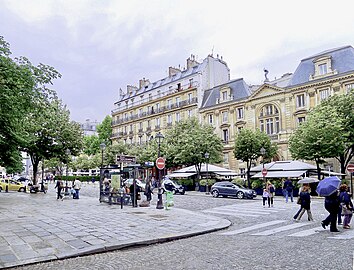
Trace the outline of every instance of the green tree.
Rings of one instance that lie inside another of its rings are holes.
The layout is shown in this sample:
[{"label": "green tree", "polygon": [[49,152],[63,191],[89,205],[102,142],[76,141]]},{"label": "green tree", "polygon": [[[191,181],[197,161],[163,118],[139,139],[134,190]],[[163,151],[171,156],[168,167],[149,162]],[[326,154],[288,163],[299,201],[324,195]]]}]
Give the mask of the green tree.
[{"label": "green tree", "polygon": [[24,58],[18,58],[12,59],[11,56],[10,46],[1,35],[0,38],[0,122],[0,165],[5,166],[9,173],[21,171],[22,169],[22,158],[18,146],[22,139],[22,135],[21,128],[24,116],[31,110],[33,97],[35,96],[36,84],[33,74],[33,69]]},{"label": "green tree", "polygon": [[99,141],[101,143],[103,142],[107,145],[105,146],[111,145],[112,127],[112,117],[108,115],[104,118],[104,119],[101,124],[97,125],[97,129]]},{"label": "green tree", "polygon": [[[214,133],[214,129],[212,126],[199,123],[198,118],[190,118],[176,124],[173,128],[167,131],[165,138],[161,156],[166,155],[167,157],[167,162],[172,166],[179,166],[184,165],[189,166],[194,165],[199,177],[202,163],[218,163],[222,161],[221,156],[223,148],[222,140]],[[205,158],[205,153],[209,153],[209,159]]]},{"label": "green tree", "polygon": [[83,139],[83,153],[85,153],[87,155],[93,155],[97,154],[100,150],[100,143],[103,141],[100,141],[98,136],[94,135],[89,135],[91,136],[85,136]]},{"label": "green tree", "polygon": [[71,155],[77,155],[82,149],[82,132],[78,123],[70,121],[70,113],[62,103],[55,97],[48,99],[48,96],[43,95],[37,99],[38,105],[34,111],[26,116],[26,125],[24,125],[23,131],[25,135],[25,139],[21,145],[23,150],[29,154],[33,165],[33,181],[36,183],[39,162],[56,157],[62,162],[66,164],[69,162],[69,157],[65,152],[70,149]]},{"label": "green tree", "polygon": [[250,169],[253,161],[257,159],[262,156],[260,149],[263,147],[265,150],[265,154],[263,158],[267,160],[271,159],[277,152],[277,146],[274,144],[272,144],[270,138],[264,133],[257,129],[255,131],[248,129],[242,129],[235,138],[234,155],[236,159],[241,160],[246,163],[247,169],[247,175],[248,187],[250,187]]},{"label": "green tree", "polygon": [[323,163],[325,158],[335,158],[341,163],[341,172],[345,174],[345,168],[353,157],[354,153],[354,92],[352,91],[345,95],[336,95],[329,98],[313,109],[309,114],[306,121],[296,130],[289,140],[289,149],[294,159],[299,159],[314,160],[317,166],[318,176],[320,179],[320,164]]}]

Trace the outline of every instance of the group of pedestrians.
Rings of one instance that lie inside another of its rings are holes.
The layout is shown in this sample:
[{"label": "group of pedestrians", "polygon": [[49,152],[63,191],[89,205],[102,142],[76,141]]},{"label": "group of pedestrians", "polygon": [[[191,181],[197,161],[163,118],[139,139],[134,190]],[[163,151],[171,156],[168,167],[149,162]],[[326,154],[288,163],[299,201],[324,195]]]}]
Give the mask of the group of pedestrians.
[{"label": "group of pedestrians", "polygon": [[60,179],[58,179],[54,188],[55,189],[57,189],[57,200],[61,199],[62,200],[68,195],[72,194],[74,200],[75,199],[79,199],[79,193],[82,185],[80,180],[79,179],[75,179],[72,183],[72,186],[70,187],[69,188],[67,180],[64,187],[64,182]]},{"label": "group of pedestrians", "polygon": [[[325,219],[321,221],[321,225],[325,230],[328,225],[331,232],[339,232],[337,225],[343,225],[343,229],[350,229],[350,223],[352,218],[354,207],[351,198],[351,194],[348,193],[348,187],[346,184],[342,184],[339,189],[330,195],[325,197],[324,205],[329,214]],[[307,212],[307,221],[314,221],[311,209],[311,189],[309,184],[303,184],[299,190],[299,195],[297,201],[300,207],[296,214],[292,217],[296,222],[300,221],[305,212]],[[273,184],[269,181],[267,181],[262,193],[263,207],[273,207],[275,188]],[[285,202],[288,203],[289,199],[292,203],[294,201],[293,196],[294,185],[290,179],[287,179],[283,184],[283,194],[285,198]]]}]

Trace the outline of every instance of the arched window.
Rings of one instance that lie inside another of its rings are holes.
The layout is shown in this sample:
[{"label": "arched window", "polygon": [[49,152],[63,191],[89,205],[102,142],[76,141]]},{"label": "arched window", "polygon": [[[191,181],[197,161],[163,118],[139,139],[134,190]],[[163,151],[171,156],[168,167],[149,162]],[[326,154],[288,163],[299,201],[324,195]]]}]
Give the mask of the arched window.
[{"label": "arched window", "polygon": [[259,116],[259,126],[261,131],[264,132],[269,135],[276,134],[278,134],[280,130],[280,123],[279,112],[277,107],[271,104],[266,104],[261,110]]}]

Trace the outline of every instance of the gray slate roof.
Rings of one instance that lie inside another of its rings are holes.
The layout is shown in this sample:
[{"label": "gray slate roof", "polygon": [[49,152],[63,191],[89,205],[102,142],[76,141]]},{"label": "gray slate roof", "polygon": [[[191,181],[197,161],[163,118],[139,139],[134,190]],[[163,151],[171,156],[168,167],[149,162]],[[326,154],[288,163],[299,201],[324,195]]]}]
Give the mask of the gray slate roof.
[{"label": "gray slate roof", "polygon": [[211,89],[206,90],[204,93],[202,104],[201,108],[205,108],[213,106],[217,104],[218,104],[217,101],[220,97],[220,89],[223,87],[229,87],[231,90],[230,94],[232,95],[232,99],[229,100],[232,101],[236,101],[244,99],[250,96],[251,95],[251,91],[249,87],[242,78],[240,78],[221,85],[219,85]]},{"label": "gray slate roof", "polygon": [[[310,75],[314,75],[315,71],[315,67],[313,61],[316,58],[323,56],[331,56],[332,62],[332,69],[337,70],[338,74],[342,74],[347,72],[354,71],[354,50],[352,46],[345,46],[325,51],[307,58],[303,59],[297,68],[292,77],[289,83],[288,88],[296,85],[303,84],[309,82]],[[332,76],[337,76],[336,74]],[[328,79],[328,77],[325,78]]]}]

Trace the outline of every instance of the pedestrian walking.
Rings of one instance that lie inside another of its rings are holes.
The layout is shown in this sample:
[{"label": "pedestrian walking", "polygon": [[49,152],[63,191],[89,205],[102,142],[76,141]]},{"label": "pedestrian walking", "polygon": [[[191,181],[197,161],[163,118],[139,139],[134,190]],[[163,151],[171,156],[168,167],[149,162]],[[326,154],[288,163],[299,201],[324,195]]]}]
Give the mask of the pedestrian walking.
[{"label": "pedestrian walking", "polygon": [[144,195],[145,195],[147,200],[149,203],[150,204],[151,199],[152,201],[152,196],[153,192],[152,189],[151,182],[148,180],[145,186],[145,188]]},{"label": "pedestrian walking", "polygon": [[269,181],[268,180],[266,187],[267,190],[269,195],[268,198],[268,206],[269,204],[272,208],[273,206],[274,199],[275,193],[275,188],[273,184]]},{"label": "pedestrian walking", "polygon": [[63,188],[63,186],[64,186],[62,181],[59,179],[58,179],[54,188],[55,189],[57,189],[57,200],[61,199],[64,197],[61,194],[61,192]]},{"label": "pedestrian walking", "polygon": [[287,204],[288,201],[289,195],[291,199],[291,202],[293,202],[293,191],[294,187],[291,180],[288,178],[284,183],[283,190],[285,194],[285,199]]},{"label": "pedestrian walking", "polygon": [[343,228],[346,229],[350,229],[350,224],[353,213],[353,204],[351,200],[350,196],[348,192],[348,187],[346,184],[342,184],[340,187],[340,194],[339,196],[341,208],[342,210],[341,215],[344,216],[343,223]]},{"label": "pedestrian walking", "polygon": [[298,211],[294,216],[293,219],[296,220],[302,209],[301,200],[300,195],[304,188],[305,187],[307,186],[309,188],[308,191],[310,194],[311,190],[309,184],[305,183],[300,187],[299,191],[299,195],[297,200],[297,204],[301,205],[300,206],[299,210]]},{"label": "pedestrian walking", "polygon": [[79,199],[79,192],[81,188],[81,184],[82,185],[80,180],[76,178],[73,183],[73,188],[75,191],[75,193],[73,195],[73,199]]},{"label": "pedestrian walking", "polygon": [[340,232],[337,228],[337,215],[338,215],[340,200],[339,202],[338,190],[330,195],[325,197],[325,208],[329,213],[329,214],[326,219],[321,222],[322,227],[326,230],[326,226],[330,225],[330,231],[333,232]]},{"label": "pedestrian walking", "polygon": [[268,203],[268,207],[270,207],[269,193],[267,189],[265,189],[267,188],[263,189],[263,195],[262,193],[263,202],[263,206],[264,208],[267,201]]},{"label": "pedestrian walking", "polygon": [[308,219],[309,221],[313,221],[313,219],[310,207],[311,203],[311,199],[310,192],[309,194],[310,189],[308,186],[304,186],[301,191],[300,196],[301,209],[296,219],[296,221],[300,221],[301,218],[305,211],[307,211]]},{"label": "pedestrian walking", "polygon": [[137,207],[138,206],[137,201],[138,200],[140,199],[138,198],[140,194],[139,191],[140,193],[140,188],[137,184],[136,179],[134,179],[132,184],[129,189],[130,189],[130,194],[133,207]]}]

